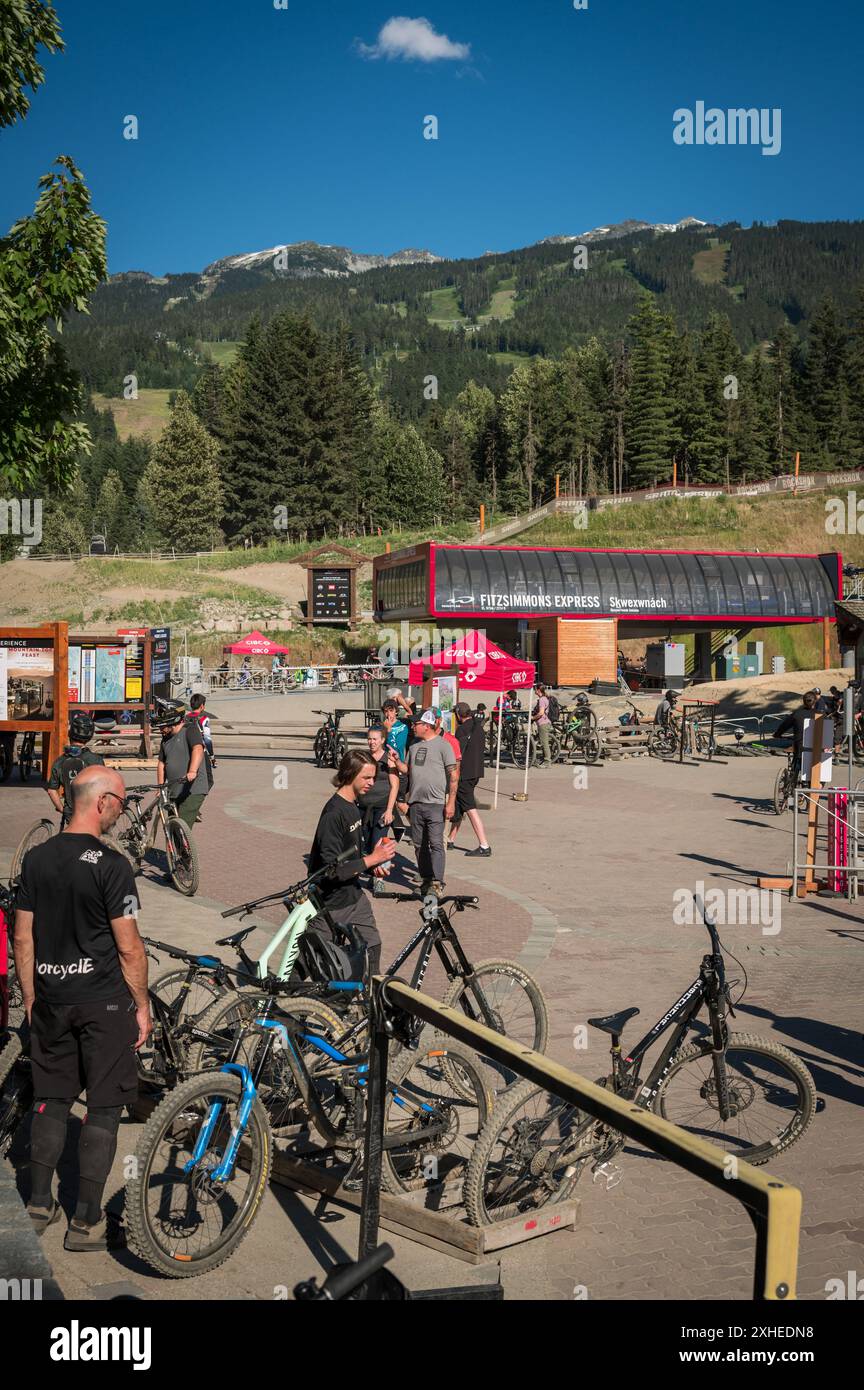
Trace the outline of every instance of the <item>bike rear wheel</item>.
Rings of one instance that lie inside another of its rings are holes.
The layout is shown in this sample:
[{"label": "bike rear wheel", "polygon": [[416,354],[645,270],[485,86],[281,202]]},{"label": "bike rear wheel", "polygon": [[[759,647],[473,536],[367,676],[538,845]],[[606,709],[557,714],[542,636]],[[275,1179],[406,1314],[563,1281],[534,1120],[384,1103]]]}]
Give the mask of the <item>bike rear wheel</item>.
[{"label": "bike rear wheel", "polygon": [[755,1165],[764,1164],[796,1142],[808,1128],[815,1113],[817,1096],[814,1081],[808,1069],[788,1048],[756,1035],[730,1034],[723,1060],[734,1114],[724,1121],[720,1116],[711,1045],[700,1041],[687,1047],[678,1054],[659,1089],[653,1107],[656,1113],[698,1136],[722,1146],[727,1153]]},{"label": "bike rear wheel", "polygon": [[197,849],[186,825],[179,817],[172,816],[167,818],[165,829],[169,873],[174,884],[180,893],[186,896],[194,896],[199,885],[199,867]]},{"label": "bike rear wheel", "polygon": [[548,1204],[562,1203],[570,1197],[592,1152],[594,1123],[587,1114],[528,1081],[509,1088],[500,1098],[471,1155],[463,1191],[468,1220],[475,1226],[504,1221],[535,1212]]},{"label": "bike rear wheel", "polygon": [[[209,970],[203,968],[196,972],[187,990],[184,1002],[177,1019],[178,1024],[196,1019],[217,1000],[222,998],[228,991],[228,986],[219,984]],[[175,1003],[178,995],[185,983],[188,975],[188,968],[168,969],[149,984],[150,991],[155,994],[169,1007]]]},{"label": "bike rear wheel", "polygon": [[315,765],[319,767],[324,766],[326,761],[329,743],[329,739],[325,730],[319,729],[315,737],[313,748],[313,754]]},{"label": "bike rear wheel", "polygon": [[10,868],[10,879],[19,878],[24,857],[29,850],[35,846],[44,842],[57,832],[57,827],[53,821],[43,818],[28,829],[16,848]]},{"label": "bike rear wheel", "polygon": [[[135,1156],[135,1176],[126,1183],[126,1218],[131,1244],[141,1258],[157,1271],[174,1278],[190,1278],[219,1266],[232,1255],[250,1229],[266,1190],[272,1158],[272,1141],[265,1111],[256,1098],[249,1114],[239,1161],[228,1179],[214,1184],[209,1175],[221,1161],[233,1129],[237,1124],[241,1095],[240,1077],[220,1072],[191,1078],[171,1092],[154,1111],[141,1134]],[[213,1104],[222,1106],[204,1157],[188,1172],[198,1137]]]},{"label": "bike rear wheel", "polygon": [[[434,1189],[461,1184],[472,1152],[492,1108],[492,1099],[484,1082],[476,1056],[443,1040],[419,1054],[408,1052],[406,1064],[389,1085],[385,1106],[385,1146],[382,1169],[382,1186],[392,1194]],[[450,1083],[454,1073],[460,1079],[458,1089]],[[460,1200],[459,1186],[454,1193],[454,1204]],[[424,1129],[429,1131],[429,1138],[423,1139]]]}]

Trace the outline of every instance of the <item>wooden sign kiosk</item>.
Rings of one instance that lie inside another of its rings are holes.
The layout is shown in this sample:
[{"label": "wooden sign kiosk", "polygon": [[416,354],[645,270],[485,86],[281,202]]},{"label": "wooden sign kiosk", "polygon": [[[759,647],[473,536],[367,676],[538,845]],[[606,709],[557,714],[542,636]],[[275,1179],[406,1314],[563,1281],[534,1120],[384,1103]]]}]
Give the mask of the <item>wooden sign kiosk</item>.
[{"label": "wooden sign kiosk", "polygon": [[306,624],[309,629],[315,624],[334,626],[345,624],[350,628],[356,626],[359,616],[357,597],[357,570],[363,564],[369,564],[369,557],[361,552],[335,544],[327,544],[298,557],[296,563],[307,569],[307,595]]},{"label": "wooden sign kiosk", "polygon": [[[77,670],[70,670],[68,678],[69,710],[87,710],[95,714],[127,711],[141,716],[141,725],[134,722],[111,731],[111,738],[139,738],[143,756],[151,758],[151,727],[150,723],[151,669],[153,638],[142,629],[121,634],[72,636],[68,641],[68,651],[78,662]],[[88,698],[89,690],[101,694],[95,683],[96,654],[100,649],[116,652],[120,649],[124,651],[122,699],[111,697],[101,700]],[[93,671],[88,677],[86,657],[93,652]],[[137,657],[132,662],[128,649],[138,647]]]},{"label": "wooden sign kiosk", "polygon": [[12,742],[18,732],[42,734],[41,758],[43,778],[47,776],[52,762],[60,753],[66,741],[68,718],[68,625],[63,621],[35,627],[0,627],[0,738],[11,736]]}]

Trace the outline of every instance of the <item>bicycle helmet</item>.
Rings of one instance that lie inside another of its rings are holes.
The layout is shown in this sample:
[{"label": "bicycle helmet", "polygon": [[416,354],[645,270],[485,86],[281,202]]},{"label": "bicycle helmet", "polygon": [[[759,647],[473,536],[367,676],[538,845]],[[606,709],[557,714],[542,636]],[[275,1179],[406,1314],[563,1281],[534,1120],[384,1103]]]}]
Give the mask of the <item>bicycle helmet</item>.
[{"label": "bicycle helmet", "polygon": [[94,719],[86,711],[75,711],[71,716],[69,722],[69,742],[76,745],[83,745],[91,740],[95,731]]},{"label": "bicycle helmet", "polygon": [[155,710],[152,717],[152,722],[158,727],[167,729],[173,727],[185,717],[187,709],[186,702],[181,699],[174,699],[166,700],[157,698]]},{"label": "bicycle helmet", "polygon": [[578,705],[583,706],[589,704],[589,698],[586,692],[581,692],[577,694],[575,702]]}]

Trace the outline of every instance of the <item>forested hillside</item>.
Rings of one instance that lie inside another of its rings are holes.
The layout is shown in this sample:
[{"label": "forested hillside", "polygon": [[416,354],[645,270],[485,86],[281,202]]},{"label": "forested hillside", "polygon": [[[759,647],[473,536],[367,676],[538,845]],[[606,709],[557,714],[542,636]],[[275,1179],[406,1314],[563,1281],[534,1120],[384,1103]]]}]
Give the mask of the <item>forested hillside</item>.
[{"label": "forested hillside", "polygon": [[[481,501],[496,514],[524,509],[551,494],[556,474],[582,493],[617,491],[677,479],[692,483],[755,481],[789,469],[798,450],[805,469],[864,466],[864,223],[784,224],[775,226],[699,228],[658,235],[648,231],[589,244],[586,269],[575,269],[572,243],[560,241],[467,261],[409,264],[348,274],[328,265],[280,273],[265,261],[245,270],[217,263],[207,275],[118,275],[92,295],[91,315],[73,315],[63,335],[72,360],[92,392],[119,399],[125,390],[182,392],[160,438],[119,440],[110,414],[91,415],[94,449],[83,455],[73,493],[47,500],[46,548],[99,522],[113,544],[208,546],[216,540],[310,538],[473,518]],[[183,505],[165,506],[167,497],[181,480]]]}]

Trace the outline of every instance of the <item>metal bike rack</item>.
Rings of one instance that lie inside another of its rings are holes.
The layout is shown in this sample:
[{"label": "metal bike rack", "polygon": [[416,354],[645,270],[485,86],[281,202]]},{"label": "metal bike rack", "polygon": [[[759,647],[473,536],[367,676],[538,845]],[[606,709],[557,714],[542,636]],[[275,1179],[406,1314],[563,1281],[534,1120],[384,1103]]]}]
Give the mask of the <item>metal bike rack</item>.
[{"label": "metal bike rack", "polygon": [[735,1198],[748,1211],[756,1236],[753,1294],[755,1300],[794,1300],[802,1197],[800,1191],[738,1158],[729,1176],[729,1156],[720,1148],[625,1100],[543,1055],[516,1043],[396,980],[375,977],[372,983],[371,1028],[359,1259],[371,1253],[378,1245],[385,1104],[389,1035],[399,1030],[399,1014],[418,1018],[539,1085]]}]

